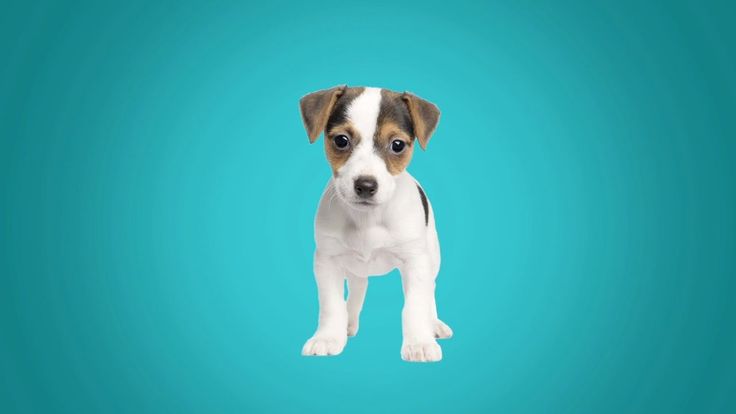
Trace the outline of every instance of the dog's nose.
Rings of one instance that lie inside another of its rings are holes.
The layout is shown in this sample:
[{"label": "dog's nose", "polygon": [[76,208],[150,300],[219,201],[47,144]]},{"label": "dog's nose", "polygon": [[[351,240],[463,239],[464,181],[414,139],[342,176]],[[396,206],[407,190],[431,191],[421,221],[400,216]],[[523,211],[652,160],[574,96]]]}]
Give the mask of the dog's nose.
[{"label": "dog's nose", "polygon": [[357,195],[362,198],[366,199],[372,197],[376,193],[378,185],[376,179],[370,176],[360,176],[355,179],[354,184],[354,189]]}]

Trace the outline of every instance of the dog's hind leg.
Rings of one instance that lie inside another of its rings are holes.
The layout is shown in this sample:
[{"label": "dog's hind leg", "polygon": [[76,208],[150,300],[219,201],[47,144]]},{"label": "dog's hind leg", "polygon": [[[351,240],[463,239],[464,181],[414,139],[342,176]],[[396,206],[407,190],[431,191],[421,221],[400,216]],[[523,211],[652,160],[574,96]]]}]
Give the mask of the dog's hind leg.
[{"label": "dog's hind leg", "polygon": [[348,321],[347,332],[348,336],[356,336],[359,326],[359,319],[365,297],[368,284],[368,278],[352,275],[348,275],[347,279],[348,287],[348,297],[347,301]]}]

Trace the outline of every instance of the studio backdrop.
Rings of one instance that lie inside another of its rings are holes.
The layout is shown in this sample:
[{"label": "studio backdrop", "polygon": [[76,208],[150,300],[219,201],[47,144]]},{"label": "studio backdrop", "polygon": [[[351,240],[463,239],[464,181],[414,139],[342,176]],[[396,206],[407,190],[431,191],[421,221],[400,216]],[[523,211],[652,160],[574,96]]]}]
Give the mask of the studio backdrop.
[{"label": "studio backdrop", "polygon": [[[224,413],[229,412],[460,413],[717,413],[736,412],[736,65],[733,3],[712,1],[498,2],[449,1],[325,1],[255,2],[9,2],[0,17],[0,413]],[[297,104],[303,94],[341,84],[409,91],[438,104],[443,116],[426,151],[416,151],[409,170],[422,184],[434,207],[443,256],[437,287],[440,316],[455,330],[439,364],[411,364],[400,360],[402,292],[398,273],[371,280],[358,334],[339,357],[305,358],[299,352],[317,323],[317,294],[312,271],[314,211],[331,173],[321,140],[309,145]]]}]

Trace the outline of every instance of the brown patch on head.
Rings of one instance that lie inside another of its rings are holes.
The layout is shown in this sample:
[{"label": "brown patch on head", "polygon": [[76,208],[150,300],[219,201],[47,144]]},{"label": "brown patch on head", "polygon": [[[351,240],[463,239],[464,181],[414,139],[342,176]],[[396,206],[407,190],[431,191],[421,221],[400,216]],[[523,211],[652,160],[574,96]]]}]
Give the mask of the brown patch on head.
[{"label": "brown patch on head", "polygon": [[[400,173],[407,167],[411,160],[413,152],[413,138],[406,131],[401,129],[395,122],[387,120],[379,124],[374,139],[374,148],[384,160],[389,173],[396,175]],[[395,153],[392,149],[393,142],[397,140],[404,142],[404,149],[399,153]]]},{"label": "brown patch on head", "polygon": [[[337,174],[337,170],[346,162],[352,152],[352,148],[360,141],[360,137],[347,120],[346,111],[349,104],[364,91],[364,87],[355,87],[339,86],[333,88],[314,92],[303,97],[300,101],[300,107],[303,121],[311,143],[315,141],[321,133],[325,132],[325,148],[327,157],[334,174]],[[341,134],[346,135],[350,141],[349,147],[345,149],[340,149],[335,146],[333,138]]]},{"label": "brown patch on head", "polygon": [[[350,87],[345,89],[341,95],[336,100],[331,112],[328,117],[325,127],[325,149],[326,155],[335,176],[338,170],[349,158],[352,153],[353,148],[359,143],[361,138],[357,131],[352,126],[347,118],[347,109],[351,102],[361,94],[365,88],[361,87]],[[348,147],[344,149],[338,148],[334,142],[334,138],[339,135],[346,135],[350,142]]]},{"label": "brown patch on head", "polygon": [[348,123],[347,116],[347,110],[350,103],[362,93],[366,89],[363,87],[347,87],[343,92],[340,97],[336,100],[335,104],[329,116],[325,126],[325,131],[329,131],[336,125]]},{"label": "brown patch on head", "polygon": [[[409,110],[400,93],[383,89],[376,130],[374,137],[374,148],[385,161],[388,171],[393,175],[397,175],[406,168],[411,160],[413,152],[414,129]],[[402,141],[404,145],[404,150],[398,153],[392,151],[392,143],[396,140]]]},{"label": "brown patch on head", "polygon": [[[346,163],[352,153],[354,147],[358,145],[361,139],[360,135],[350,123],[346,121],[339,124],[331,125],[325,133],[325,149],[326,155],[335,176],[339,168]],[[348,147],[343,149],[337,147],[333,139],[340,135],[345,135],[349,141]]]}]

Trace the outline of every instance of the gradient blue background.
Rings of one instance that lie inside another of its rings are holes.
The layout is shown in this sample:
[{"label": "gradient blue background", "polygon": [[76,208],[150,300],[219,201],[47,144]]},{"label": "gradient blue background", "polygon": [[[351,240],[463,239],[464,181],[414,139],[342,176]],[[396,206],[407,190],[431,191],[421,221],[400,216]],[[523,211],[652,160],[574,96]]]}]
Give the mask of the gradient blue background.
[{"label": "gradient blue background", "polygon": [[[725,2],[509,2],[318,2],[247,3],[243,2],[161,3],[4,2],[0,20],[0,276],[0,412],[19,412],[308,412],[713,413],[736,412],[736,183],[736,103],[734,9]],[[443,343],[445,358],[440,364],[412,365],[399,360],[401,285],[396,274],[371,281],[360,332],[339,358],[301,358],[299,351],[316,324],[317,302],[311,267],[313,213],[330,172],[321,145],[309,145],[296,107],[303,93],[343,83],[410,90],[440,105],[444,117],[427,151],[416,153],[410,171],[422,182],[435,207],[444,256],[437,293],[441,316],[455,329],[456,337]]]}]

